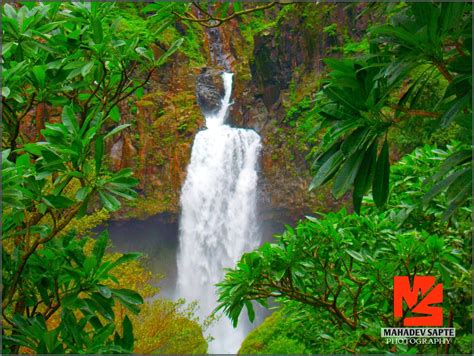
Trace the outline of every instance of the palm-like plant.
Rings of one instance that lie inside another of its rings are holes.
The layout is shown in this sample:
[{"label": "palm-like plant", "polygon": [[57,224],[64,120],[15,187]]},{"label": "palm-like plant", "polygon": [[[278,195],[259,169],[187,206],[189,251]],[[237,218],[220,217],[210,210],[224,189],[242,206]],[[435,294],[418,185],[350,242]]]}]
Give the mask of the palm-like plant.
[{"label": "palm-like plant", "polygon": [[[461,126],[468,126],[472,112],[471,21],[471,5],[464,3],[446,3],[440,4],[410,3],[391,18],[389,23],[371,29],[372,43],[370,53],[363,58],[338,60],[330,59],[325,61],[330,69],[328,79],[317,100],[317,114],[321,119],[320,124],[326,131],[321,149],[315,158],[313,166],[315,173],[310,189],[314,189],[334,178],[333,194],[339,198],[353,186],[353,208],[359,213],[363,196],[372,188],[373,199],[377,206],[384,207],[389,195],[389,173],[390,169],[388,131],[408,117],[430,117],[438,120],[441,127],[446,127],[455,122]],[[449,159],[443,170],[434,179],[440,182],[426,196],[425,201],[450,185],[452,201],[445,218],[449,217],[465,200],[469,194],[465,187],[470,185],[472,175],[469,166],[473,154],[468,150]],[[420,108],[419,100],[434,78],[439,78],[446,85],[434,109]],[[450,172],[449,178],[441,179]]]}]

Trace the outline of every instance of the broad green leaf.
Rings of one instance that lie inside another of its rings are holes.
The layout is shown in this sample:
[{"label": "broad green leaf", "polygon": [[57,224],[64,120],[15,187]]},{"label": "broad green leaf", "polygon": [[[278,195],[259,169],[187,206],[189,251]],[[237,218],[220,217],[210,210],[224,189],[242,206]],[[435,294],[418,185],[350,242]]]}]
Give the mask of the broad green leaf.
[{"label": "broad green leaf", "polygon": [[96,174],[98,175],[101,169],[104,151],[104,138],[102,135],[98,135],[95,141],[95,160]]},{"label": "broad green leaf", "polygon": [[440,166],[437,173],[431,178],[436,181],[438,179],[443,176],[447,173],[452,169],[467,162],[472,161],[472,152],[469,148],[464,150],[458,151],[449,156],[445,160]]},{"label": "broad green leaf", "polygon": [[111,289],[112,293],[112,295],[116,298],[128,309],[134,313],[138,313],[140,309],[139,310],[139,305],[143,304],[143,300],[141,296],[137,293],[133,291],[125,289]]},{"label": "broad green leaf", "polygon": [[460,206],[469,196],[472,192],[471,187],[472,180],[472,176],[471,174],[470,178],[463,187],[459,190],[457,194],[450,202],[450,204],[442,216],[441,219],[443,222],[448,220]]},{"label": "broad green leaf", "polygon": [[42,198],[43,201],[49,206],[56,209],[62,209],[67,208],[73,205],[74,201],[64,196],[60,196],[48,195]]},{"label": "broad green leaf", "polygon": [[81,75],[84,77],[86,77],[90,72],[93,68],[94,66],[94,62],[87,62],[81,69]]},{"label": "broad green leaf", "polygon": [[105,250],[107,246],[108,240],[108,236],[106,232],[104,232],[100,234],[100,235],[96,240],[92,253],[95,258],[98,264],[94,267],[98,267],[101,264],[103,256],[104,256]]},{"label": "broad green leaf", "polygon": [[427,205],[435,196],[439,194],[444,190],[448,188],[458,177],[466,173],[469,173],[471,168],[466,168],[461,170],[460,170],[450,175],[433,186],[423,197],[423,205]]},{"label": "broad green leaf", "polygon": [[466,3],[462,2],[449,2],[441,4],[441,22],[440,33],[446,33],[458,24],[460,19],[461,19],[465,10]]},{"label": "broad green leaf", "polygon": [[114,320],[115,315],[111,307],[110,303],[110,299],[105,298],[101,294],[97,293],[93,293],[90,298],[85,298],[84,300],[91,311],[100,313],[106,320],[110,321]]},{"label": "broad green leaf", "polygon": [[92,276],[94,269],[98,262],[95,256],[94,255],[91,255],[87,256],[82,267],[85,275],[89,277]]},{"label": "broad green leaf", "polygon": [[90,21],[92,22],[93,34],[93,39],[96,44],[98,44],[102,43],[103,39],[103,32],[102,23],[101,19],[97,18],[94,18]]},{"label": "broad green leaf", "polygon": [[140,100],[143,97],[144,91],[143,87],[138,88],[135,92],[135,96]]},{"label": "broad green leaf", "polygon": [[471,99],[471,94],[467,94],[464,96],[454,101],[454,103],[450,107],[443,115],[440,119],[440,126],[443,127],[447,127],[456,117],[460,110],[461,110],[466,107],[469,103]]},{"label": "broad green leaf", "polygon": [[112,296],[112,293],[109,287],[101,285],[99,285],[98,284],[97,289],[101,295],[108,299]]},{"label": "broad green leaf", "polygon": [[7,87],[2,87],[2,96],[6,98],[8,98],[8,97],[10,94],[10,89]]},{"label": "broad green leaf", "polygon": [[45,66],[34,66],[32,69],[32,71],[36,80],[37,84],[39,88],[45,88],[46,73],[45,68],[46,70]]},{"label": "broad green leaf", "polygon": [[68,105],[63,108],[62,115],[61,114],[62,121],[64,125],[71,134],[77,134],[79,130],[79,125],[76,116],[72,107]]},{"label": "broad green leaf", "polygon": [[388,143],[386,139],[377,160],[375,168],[375,173],[372,187],[373,197],[374,201],[378,207],[383,207],[388,199],[389,191],[389,177],[390,173],[389,152]]},{"label": "broad green leaf", "polygon": [[115,122],[119,122],[120,120],[120,112],[118,106],[115,105],[111,110],[109,116],[110,114],[110,118]]},{"label": "broad green leaf", "polygon": [[353,194],[357,196],[362,197],[366,194],[370,187],[372,183],[373,176],[375,171],[375,164],[377,156],[377,141],[374,141],[364,154],[364,158],[360,166],[360,168],[354,182],[354,190]]},{"label": "broad green leaf", "polygon": [[336,172],[340,165],[343,158],[343,154],[341,150],[339,150],[333,154],[321,167],[317,172],[312,181],[310,185],[309,190],[311,190],[318,187]]},{"label": "broad green leaf", "polygon": [[353,200],[354,211],[360,215],[360,209],[363,196],[366,194],[372,184],[373,179],[375,172],[375,164],[377,156],[377,141],[374,141],[364,154],[364,158],[360,165],[357,175],[354,181]]},{"label": "broad green leaf", "polygon": [[101,201],[106,209],[110,211],[116,211],[119,209],[121,205],[119,201],[114,196],[103,191],[99,191],[99,194]]},{"label": "broad green leaf", "polygon": [[370,127],[359,127],[350,134],[343,142],[341,146],[341,149],[346,156],[351,156],[355,152],[360,149],[361,149],[364,144],[370,136]]},{"label": "broad green leaf", "polygon": [[364,258],[359,252],[353,250],[347,249],[346,252],[348,254],[355,259],[361,262],[364,262],[365,259]]},{"label": "broad green leaf", "polygon": [[113,295],[123,301],[130,304],[139,305],[143,304],[143,298],[137,293],[131,290],[127,289],[111,289]]},{"label": "broad green leaf", "polygon": [[138,47],[135,49],[137,53],[141,56],[142,56],[150,61],[152,61],[154,60],[154,56],[152,51],[149,49],[142,47]]},{"label": "broad green leaf", "polygon": [[128,127],[132,126],[130,125],[132,124],[124,124],[116,127],[109,132],[104,136],[104,139],[106,139],[111,136],[112,136]]},{"label": "broad green leaf", "polygon": [[352,154],[346,161],[342,166],[337,175],[334,182],[333,189],[333,195],[337,198],[339,198],[346,193],[346,192],[352,185],[359,170],[360,165],[364,157],[364,152],[358,151]]},{"label": "broad green leaf", "polygon": [[122,323],[123,329],[123,344],[122,346],[127,350],[133,351],[134,340],[133,331],[132,325],[127,315],[126,315]]},{"label": "broad green leaf", "polygon": [[142,254],[138,253],[128,253],[121,256],[115,261],[111,263],[107,262],[100,266],[96,274],[99,278],[104,278],[106,277],[108,272],[114,268],[122,264],[127,262],[136,260],[142,256]]},{"label": "broad green leaf", "polygon": [[79,189],[76,194],[76,200],[80,201],[84,201],[89,195],[92,191],[92,187],[88,186],[84,186]]},{"label": "broad green leaf", "polygon": [[120,190],[111,188],[110,186],[114,184],[112,183],[109,184],[109,185],[105,187],[107,191],[122,198],[129,200],[132,200],[136,198],[137,197],[137,193],[134,190],[126,188],[125,189],[121,187],[120,186]]},{"label": "broad green leaf", "polygon": [[354,211],[358,214],[360,214],[363,197],[364,196],[358,195],[353,194],[352,196],[352,200]]},{"label": "broad green leaf", "polygon": [[251,301],[246,300],[245,303],[245,304],[250,322],[253,322],[255,318],[255,312],[252,304]]},{"label": "broad green leaf", "polygon": [[172,43],[172,44],[164,54],[157,60],[156,65],[158,67],[165,63],[166,59],[172,55],[172,54],[178,50],[184,41],[184,38],[181,38]]},{"label": "broad green leaf", "polygon": [[5,14],[8,18],[13,19],[17,17],[17,13],[14,7],[7,3],[6,2],[3,6],[3,11],[4,9]]}]

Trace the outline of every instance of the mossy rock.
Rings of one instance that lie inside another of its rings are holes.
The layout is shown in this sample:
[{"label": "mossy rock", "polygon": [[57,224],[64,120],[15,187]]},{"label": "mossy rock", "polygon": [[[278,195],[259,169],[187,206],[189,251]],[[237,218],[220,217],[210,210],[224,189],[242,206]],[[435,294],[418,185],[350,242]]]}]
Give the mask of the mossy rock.
[{"label": "mossy rock", "polygon": [[278,311],[266,318],[262,324],[249,333],[244,340],[238,353],[241,354],[306,354],[310,353],[305,346],[300,340],[291,337],[287,332],[286,320],[280,311]]},{"label": "mossy rock", "polygon": [[136,105],[140,107],[150,107],[155,105],[155,103],[151,101],[145,100],[141,100],[136,102]]}]

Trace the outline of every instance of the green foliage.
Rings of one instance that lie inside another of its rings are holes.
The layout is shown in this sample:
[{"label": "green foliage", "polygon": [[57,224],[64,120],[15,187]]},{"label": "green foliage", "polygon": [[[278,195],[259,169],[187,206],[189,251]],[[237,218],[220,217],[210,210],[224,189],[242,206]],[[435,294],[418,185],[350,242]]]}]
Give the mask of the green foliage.
[{"label": "green foliage", "polygon": [[[473,206],[465,199],[451,225],[444,224],[440,218],[450,201],[449,193],[438,195],[423,208],[421,198],[432,188],[425,181],[439,171],[444,158],[461,149],[460,145],[453,145],[448,152],[428,147],[417,150],[393,167],[393,190],[386,211],[378,211],[369,199],[363,215],[349,214],[345,209],[316,218],[308,217],[293,228],[289,227],[273,244],[267,243],[257,250],[243,255],[235,269],[229,270],[219,286],[220,307],[236,323],[244,306],[252,313],[251,299],[265,306],[268,298],[275,298],[300,326],[299,338],[310,344],[312,353],[342,353],[345,346],[358,353],[389,351],[379,337],[380,327],[397,326],[402,321],[392,319],[393,275],[435,275],[446,291],[443,306],[446,321],[450,310],[454,313],[453,325],[460,337],[470,337],[469,303],[471,299],[470,282],[470,212]],[[434,352],[437,346],[421,345],[417,352]],[[450,352],[470,352],[458,343]],[[407,352],[406,346],[400,345],[397,352]]]},{"label": "green foliage", "polygon": [[[354,208],[359,211],[361,198],[372,188],[375,203],[380,207],[384,207],[389,195],[389,144],[387,139],[388,131],[411,116],[417,116],[437,118],[439,127],[445,128],[455,123],[461,127],[468,127],[472,111],[471,32],[471,6],[465,3],[422,4],[409,3],[392,16],[390,24],[373,27],[370,32],[372,40],[370,54],[357,59],[325,60],[330,69],[329,77],[316,102],[316,114],[319,120],[319,128],[327,129],[321,149],[312,153],[314,174],[311,190],[334,179],[333,193],[337,198],[343,195],[354,186],[353,199]],[[433,80],[445,82],[440,87],[434,112],[425,111],[433,106],[419,101]],[[372,159],[377,146],[380,150],[377,160]],[[455,203],[451,211],[457,209]],[[458,189],[457,193],[464,197]]]},{"label": "green foliage", "polygon": [[207,354],[207,341],[202,334],[207,327],[207,321],[201,324],[195,316],[198,307],[197,302],[186,305],[182,299],[175,301],[157,299],[152,301],[146,302],[139,315],[133,318],[136,332],[137,342],[135,352],[142,354]]},{"label": "green foliage", "polygon": [[[393,179],[392,193],[389,203],[389,216],[397,225],[407,229],[419,228],[441,236],[457,231],[461,234],[465,234],[469,229],[468,224],[471,219],[470,214],[471,200],[466,196],[457,214],[452,216],[451,221],[447,224],[442,218],[446,213],[448,207],[451,203],[451,197],[448,193],[438,194],[430,193],[436,185],[433,180],[438,175],[442,174],[443,169],[450,161],[449,156],[459,156],[459,152],[465,152],[467,145],[455,142],[444,150],[425,146],[416,150],[411,154],[407,155],[394,166],[392,171]],[[366,202],[370,205],[370,198]]]},{"label": "green foliage", "polygon": [[304,99],[298,102],[297,105],[292,106],[287,112],[285,120],[285,122],[288,122],[290,126],[295,126],[295,121],[312,107],[313,102],[308,98],[304,98]]},{"label": "green foliage", "polygon": [[333,36],[337,35],[337,24],[333,23],[323,28],[323,33],[325,33],[331,36]]},{"label": "green foliage", "polygon": [[[180,45],[183,40],[177,40],[158,58],[136,38],[119,38],[110,12],[114,3],[74,3],[29,4],[16,8],[8,4],[3,5],[4,34],[3,39],[3,122],[2,181],[3,203],[2,227],[3,261],[3,353],[18,353],[20,346],[38,353],[120,353],[133,351],[133,331],[128,317],[121,321],[121,332],[117,332],[112,307],[117,303],[136,313],[144,300],[132,290],[106,287],[103,283],[113,277],[108,273],[121,264],[136,258],[136,254],[125,255],[113,262],[103,260],[107,239],[105,235],[97,240],[92,251],[84,250],[85,240],[79,240],[69,223],[84,216],[89,205],[98,199],[107,212],[120,209],[120,199],[131,200],[137,195],[133,189],[137,182],[129,169],[111,172],[104,163],[105,148],[112,136],[127,128],[129,124],[115,125],[120,119],[118,104],[145,86],[152,74]],[[32,109],[36,109],[38,141],[30,142],[20,134],[20,126]],[[45,106],[59,118],[42,123]],[[60,325],[50,326],[47,320],[60,311]]]},{"label": "green foliage", "polygon": [[179,31],[176,26],[170,26],[177,22],[177,18],[176,14],[184,15],[191,7],[191,3],[181,2],[157,2],[149,4],[143,8],[142,13],[150,16],[145,19],[141,19],[141,22],[145,28],[144,32],[156,42],[157,37],[161,42],[168,44],[177,39],[183,36],[184,40],[183,44],[179,50],[186,55],[191,60],[191,64],[196,66],[205,64],[206,60],[203,55],[202,50],[204,43],[203,39],[205,35],[203,30],[199,24],[186,21],[180,22],[181,27]]},{"label": "green foliage", "polygon": [[52,3],[45,5],[38,5],[31,8],[24,6],[17,10],[7,3],[3,7],[4,34],[3,41],[3,52],[4,64],[2,68],[3,84],[3,121],[5,129],[2,143],[4,148],[16,148],[19,132],[19,126],[32,107],[41,103],[59,107],[70,107],[63,114],[63,120],[71,131],[77,130],[69,118],[72,112],[78,114],[80,124],[88,123],[82,129],[87,132],[90,123],[111,118],[114,122],[119,120],[117,105],[145,85],[153,72],[170,54],[176,51],[182,41],[178,40],[159,58],[155,58],[151,49],[143,47],[138,38],[124,39],[117,36],[116,25],[110,15],[113,3]]},{"label": "green foliage", "polygon": [[353,41],[347,36],[347,37],[342,48],[343,55],[344,57],[348,56],[352,56],[355,54],[365,54],[369,53],[370,45],[370,44],[367,38],[365,37],[360,41],[355,42]]},{"label": "green foliage", "polygon": [[[103,282],[115,278],[109,273],[116,267],[140,255],[134,254],[124,255],[118,260],[111,262],[103,259],[108,240],[107,234],[103,234],[95,241],[92,253],[88,254],[85,248],[87,239],[78,239],[71,233],[60,239],[53,239],[43,244],[41,249],[32,255],[23,267],[21,289],[28,292],[24,294],[22,300],[24,307],[32,312],[25,315],[15,313],[10,321],[13,327],[7,326],[3,341],[3,351],[7,352],[17,346],[22,346],[40,354],[58,354],[67,352],[76,353],[125,353],[133,350],[133,334],[129,318],[124,318],[122,336],[118,332],[114,324],[114,312],[111,308],[118,302],[128,309],[136,312],[138,307],[144,302],[138,293],[125,289],[108,288]],[[3,279],[4,287],[8,291],[12,281],[9,271],[14,271],[16,262],[12,255],[3,251]],[[47,322],[60,307],[61,309],[61,321],[57,327],[48,327]]]},{"label": "green foliage", "polygon": [[249,333],[243,342],[238,354],[304,354],[311,353],[306,347],[304,340],[295,336],[300,328],[299,324],[287,318],[281,310],[273,313],[270,317],[266,318],[263,323]]},{"label": "green foliage", "polygon": [[455,210],[464,205],[466,201],[472,199],[472,150],[467,148],[453,153],[445,159],[438,172],[427,181],[436,183],[423,197],[423,202],[426,206],[437,195],[441,192],[446,191],[447,202],[448,206],[441,219],[445,220],[452,216]]}]

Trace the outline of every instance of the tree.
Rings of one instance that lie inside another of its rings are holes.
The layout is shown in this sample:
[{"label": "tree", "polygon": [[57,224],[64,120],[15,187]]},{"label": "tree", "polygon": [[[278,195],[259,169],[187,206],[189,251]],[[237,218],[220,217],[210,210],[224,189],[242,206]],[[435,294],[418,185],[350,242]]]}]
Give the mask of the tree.
[{"label": "tree", "polygon": [[[102,119],[110,119],[118,123],[119,117],[118,104],[129,97],[146,84],[156,70],[182,43],[182,39],[177,41],[159,58],[155,60],[152,49],[141,47],[138,38],[119,38],[108,13],[114,4],[93,3],[89,4],[52,4],[40,6],[23,6],[17,11],[7,3],[3,8],[5,27],[4,44],[2,50],[4,60],[2,97],[4,126],[6,130],[2,147],[16,149],[20,123],[36,105],[36,110],[44,110],[45,105],[56,107],[74,105],[81,124],[88,122],[98,115],[103,115]],[[38,123],[37,131],[43,128],[44,123]]]},{"label": "tree", "polygon": [[[137,182],[130,170],[110,172],[104,162],[104,148],[107,140],[130,125],[114,125],[120,120],[118,104],[143,88],[154,72],[182,43],[178,40],[159,58],[155,58],[151,49],[142,47],[138,38],[120,38],[108,13],[114,3],[88,3],[73,3],[27,4],[16,9],[7,3],[3,7],[4,34],[2,51],[3,67],[2,107],[4,134],[2,142],[3,244],[3,295],[2,306],[4,325],[4,352],[16,353],[21,345],[39,353],[99,353],[130,352],[133,348],[133,332],[128,316],[123,320],[121,333],[115,326],[112,306],[119,302],[133,312],[138,312],[142,299],[137,293],[126,289],[109,288],[103,283],[114,277],[109,273],[120,264],[136,258],[136,254],[125,255],[115,261],[103,261],[107,238],[105,234],[97,240],[92,251],[85,251],[84,244],[68,227],[71,221],[83,217],[89,205],[99,198],[102,205],[111,212],[120,208],[120,199],[132,199],[137,195],[133,189]],[[39,135],[32,142],[21,134],[20,126],[31,113],[32,109],[36,110],[36,129]],[[55,329],[48,330],[45,322],[60,310],[61,322]]]},{"label": "tree", "polygon": [[[289,319],[287,323],[297,329],[296,336],[311,348],[313,353],[339,353],[347,351],[358,353],[379,352],[389,349],[379,337],[381,327],[401,326],[402,320],[393,320],[393,276],[435,275],[442,281],[445,292],[443,301],[444,319],[447,326],[456,327],[460,341],[454,352],[469,352],[464,343],[471,335],[469,311],[470,291],[470,213],[472,206],[463,206],[453,225],[449,227],[439,219],[448,203],[447,195],[441,194],[424,210],[421,205],[421,197],[430,189],[424,183],[427,177],[438,171],[441,159],[460,149],[455,144],[446,151],[425,147],[405,157],[393,167],[394,185],[391,203],[385,211],[379,212],[376,207],[369,208],[365,215],[349,214],[345,209],[323,215],[319,218],[309,217],[299,222],[295,228],[288,227],[275,243],[267,243],[255,251],[243,255],[234,269],[228,271],[223,281],[218,284],[220,306],[235,325],[243,308],[246,307],[250,320],[254,318],[252,300],[266,306],[270,297],[283,305],[282,313]],[[448,351],[426,346],[418,346],[418,352],[428,353]],[[408,351],[407,346],[399,346],[398,352]]]},{"label": "tree", "polygon": [[[373,27],[369,32],[372,41],[370,54],[362,58],[337,60],[331,59],[324,60],[330,69],[328,79],[316,101],[316,112],[320,127],[326,130],[321,150],[314,154],[314,178],[311,185],[312,189],[333,180],[333,195],[339,198],[353,186],[352,194],[354,209],[360,211],[362,198],[371,189],[375,203],[381,208],[386,204],[389,194],[390,162],[388,131],[410,117],[428,117],[439,121],[440,128],[456,123],[465,128],[468,136],[472,111],[471,24],[471,5],[466,3],[445,3],[441,4],[409,3],[390,18],[390,23]],[[429,196],[450,186],[452,199],[444,217],[446,220],[468,198],[470,189],[466,189],[472,179],[470,164],[473,156],[467,151],[455,154],[436,178],[439,182]],[[441,76],[444,83],[434,111],[426,108],[420,99],[433,78]]]},{"label": "tree", "polygon": [[[276,240],[244,255],[219,285],[219,307],[236,325],[244,306],[251,321],[254,317],[253,301],[266,306],[270,298],[281,304],[281,310],[268,325],[280,333],[272,339],[272,346],[279,350],[298,344],[304,352],[319,353],[441,352],[470,353],[472,336],[469,306],[471,298],[470,271],[471,262],[472,150],[470,139],[470,117],[472,113],[471,20],[471,5],[464,3],[410,3],[401,5],[389,17],[389,23],[372,27],[369,31],[371,46],[368,54],[350,58],[325,60],[329,70],[325,85],[316,95],[315,107],[307,113],[313,115],[315,126],[313,132],[321,131],[325,136],[312,153],[314,176],[311,189],[332,181],[333,195],[341,197],[352,188],[354,210],[359,213],[365,201],[364,214],[350,214],[346,210],[305,218],[293,228],[288,226]],[[401,320],[393,319],[393,277],[399,275],[413,277],[417,275],[436,275],[442,281],[445,291],[443,305],[445,324],[460,331],[455,345],[386,346],[379,339],[381,327],[401,325]],[[390,166],[389,131],[411,117],[427,117],[437,121],[444,128],[455,125],[465,134],[462,141],[447,146],[445,150],[427,146],[416,150]],[[431,108],[423,98],[426,92],[435,92],[436,105]],[[426,91],[437,80],[440,84],[438,90]],[[275,328],[275,319],[282,324]]]}]

